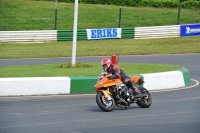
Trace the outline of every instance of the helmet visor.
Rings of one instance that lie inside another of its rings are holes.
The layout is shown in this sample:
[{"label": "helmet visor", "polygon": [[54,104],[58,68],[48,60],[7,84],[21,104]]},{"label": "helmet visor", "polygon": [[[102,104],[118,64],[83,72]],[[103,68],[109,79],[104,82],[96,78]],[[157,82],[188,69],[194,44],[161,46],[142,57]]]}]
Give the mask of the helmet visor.
[{"label": "helmet visor", "polygon": [[107,65],[105,64],[102,65],[104,71],[108,70],[107,69]]}]

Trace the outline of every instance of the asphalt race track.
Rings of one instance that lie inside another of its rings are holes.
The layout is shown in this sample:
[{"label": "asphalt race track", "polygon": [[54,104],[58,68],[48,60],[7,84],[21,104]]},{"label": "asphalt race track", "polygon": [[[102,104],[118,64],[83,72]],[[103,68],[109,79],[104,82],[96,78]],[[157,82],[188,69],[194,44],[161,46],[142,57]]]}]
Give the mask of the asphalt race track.
[{"label": "asphalt race track", "polygon": [[[40,96],[5,97],[0,97],[0,133],[132,133],[136,132],[141,133],[200,133],[200,87],[199,83],[200,79],[200,54],[186,54],[182,55],[153,55],[131,56],[119,56],[119,62],[149,63],[164,64],[171,64],[180,65],[189,69],[192,81],[192,85],[185,88],[179,88],[176,90],[156,92],[151,92],[153,100],[152,106],[146,109],[142,109],[135,104],[131,105],[129,109],[124,109],[116,107],[113,112],[102,112],[97,105],[95,99],[95,94],[85,95],[62,95]],[[45,64],[65,62],[71,62],[71,58],[53,58],[51,59],[28,59],[6,60],[0,60],[0,66],[28,65],[31,64]],[[76,59],[81,62],[100,62],[103,57],[80,57]]]}]

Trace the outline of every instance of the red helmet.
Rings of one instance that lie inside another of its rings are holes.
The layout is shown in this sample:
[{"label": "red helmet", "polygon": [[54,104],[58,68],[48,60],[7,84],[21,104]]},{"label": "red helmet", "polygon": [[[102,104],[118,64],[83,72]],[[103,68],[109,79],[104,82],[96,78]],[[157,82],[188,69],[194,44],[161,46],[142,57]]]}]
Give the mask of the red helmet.
[{"label": "red helmet", "polygon": [[108,71],[112,63],[110,60],[111,59],[105,58],[101,61],[102,68],[103,66],[104,71]]}]

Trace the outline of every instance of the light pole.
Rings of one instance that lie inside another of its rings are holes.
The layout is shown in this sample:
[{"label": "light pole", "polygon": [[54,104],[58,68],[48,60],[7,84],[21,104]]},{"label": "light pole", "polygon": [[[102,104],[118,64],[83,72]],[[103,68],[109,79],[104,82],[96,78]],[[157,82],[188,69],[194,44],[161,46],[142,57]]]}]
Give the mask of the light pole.
[{"label": "light pole", "polygon": [[73,41],[72,56],[72,63],[71,63],[73,67],[75,65],[76,57],[76,49],[77,35],[77,28],[78,14],[78,0],[75,0],[74,13],[74,20],[73,35]]}]

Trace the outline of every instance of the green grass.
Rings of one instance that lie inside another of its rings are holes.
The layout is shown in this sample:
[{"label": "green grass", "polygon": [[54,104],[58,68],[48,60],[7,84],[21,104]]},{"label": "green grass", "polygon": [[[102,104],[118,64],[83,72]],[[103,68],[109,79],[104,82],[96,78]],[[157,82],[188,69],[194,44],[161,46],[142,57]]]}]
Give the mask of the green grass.
[{"label": "green grass", "polygon": [[[147,26],[172,25],[177,24],[178,9],[164,8],[137,7],[132,7],[108,5],[79,4],[78,23],[78,29],[97,28],[111,28],[118,27],[117,21],[119,18],[119,8],[122,8],[121,28],[125,28]],[[26,0],[1,0],[0,9],[0,31],[11,30],[11,31],[20,30],[50,30],[54,29],[54,22],[55,6],[54,2]],[[57,29],[62,30],[69,30],[73,29],[74,13],[74,4],[70,3],[58,2],[58,18]],[[200,9],[181,9],[180,24],[193,23],[200,23]]]},{"label": "green grass", "polygon": [[[77,44],[76,56],[109,56],[114,53],[118,55],[132,55],[155,54],[172,54],[195,53],[200,53],[200,37],[181,37],[183,38],[177,37],[179,38],[174,38],[152,39],[137,40],[131,39],[104,40],[92,41],[78,41]],[[72,42],[53,42],[49,43],[45,43],[37,44],[39,43],[25,44],[10,44],[4,43],[6,44],[0,44],[0,59],[19,58],[38,58],[61,57],[71,57],[72,55]]]},{"label": "green grass", "polygon": [[[92,67],[86,68],[60,68],[59,65],[61,64],[51,64],[41,65],[21,66],[16,66],[4,67],[0,67],[0,77],[44,77],[63,76],[98,76],[103,70],[100,64],[101,63],[91,63]],[[152,73],[170,71],[177,70],[181,69],[181,66],[177,66],[166,64],[147,64],[127,63],[119,63],[118,65],[125,71],[127,75],[137,74]]]},{"label": "green grass", "polygon": [[[153,54],[165,54],[188,53],[200,53],[200,37],[186,37],[184,38],[170,38],[156,39],[136,40],[132,39],[114,40],[83,41],[78,41],[76,55],[79,56],[93,56],[110,55],[113,53],[120,55]],[[26,0],[1,0],[0,9],[0,30],[37,30],[54,29],[54,2]],[[60,57],[70,57],[72,54],[72,42],[53,42],[49,43],[36,44],[34,43],[28,44],[14,44],[10,43],[0,44],[0,59],[17,58],[37,58]],[[167,25],[176,24],[177,16],[177,9],[150,8],[146,7],[142,8],[130,7],[122,7],[122,27],[146,26],[155,25]],[[79,19],[78,23],[79,29],[110,27],[117,27],[116,21],[118,18],[118,10],[122,6],[106,5],[79,4]],[[73,25],[73,13],[74,4],[59,2],[58,5],[58,29],[72,29]],[[200,22],[200,10],[196,9],[181,9],[181,23],[193,23]]]},{"label": "green grass", "polygon": [[[143,7],[145,8],[133,7],[125,7],[110,5],[101,5],[79,4],[78,25],[78,29],[97,28],[111,28],[118,27],[117,21],[119,17],[119,8],[122,8],[122,14],[121,27],[124,28],[147,26],[172,25],[177,24],[177,9],[151,8]],[[112,40],[84,41],[77,41],[77,47],[76,56],[103,56],[107,55],[109,56],[114,53],[118,55],[131,55],[154,54],[167,54],[190,53],[200,53],[200,37],[186,37],[184,38],[172,38],[154,39],[136,40],[132,39]],[[26,0],[0,0],[0,31],[30,30],[50,30],[54,29],[54,2]],[[50,43],[45,43],[39,44],[35,43],[25,44],[8,43],[0,44],[0,59],[29,58],[69,57],[72,55],[72,42],[52,42]],[[100,64],[92,63],[94,67],[88,68],[58,68],[59,64],[38,65],[26,66],[0,67],[0,77],[29,77],[52,76],[74,76],[83,75],[81,76],[98,75],[102,70]],[[121,68],[124,69],[127,74],[134,74],[151,73],[168,71],[181,69],[181,66],[150,64],[126,64],[120,63]],[[69,30],[73,29],[74,4],[59,2],[58,5],[58,19],[57,30]],[[191,23],[200,23],[200,10],[196,9],[181,9],[180,24]]]}]

